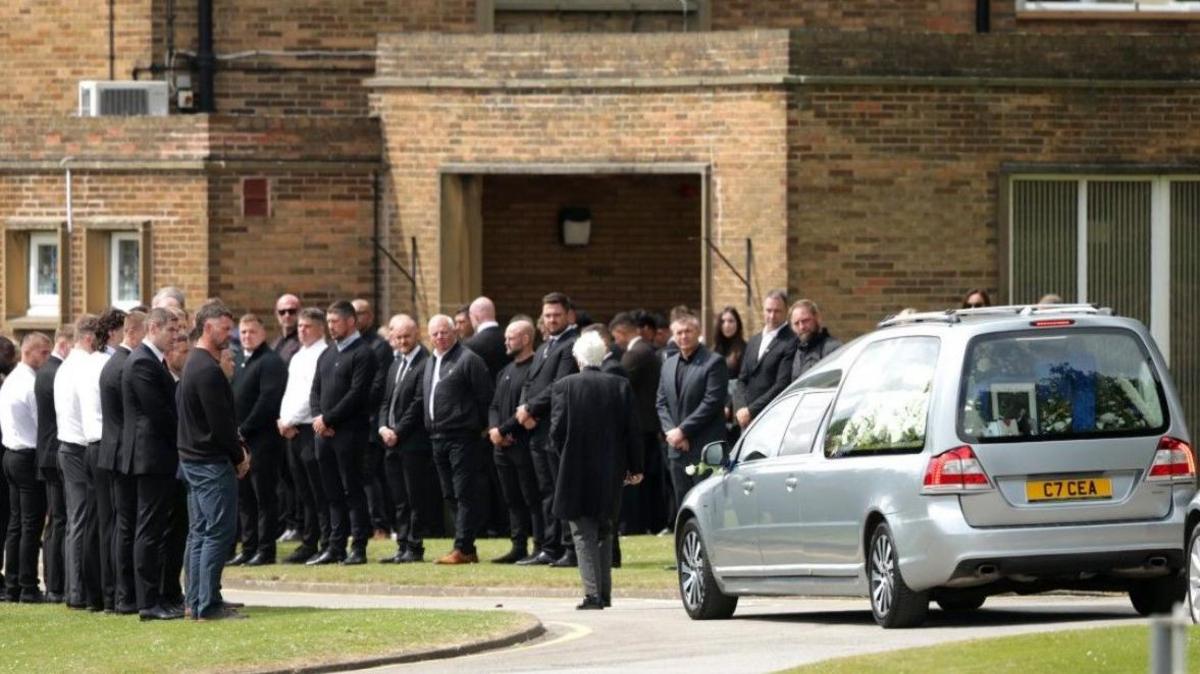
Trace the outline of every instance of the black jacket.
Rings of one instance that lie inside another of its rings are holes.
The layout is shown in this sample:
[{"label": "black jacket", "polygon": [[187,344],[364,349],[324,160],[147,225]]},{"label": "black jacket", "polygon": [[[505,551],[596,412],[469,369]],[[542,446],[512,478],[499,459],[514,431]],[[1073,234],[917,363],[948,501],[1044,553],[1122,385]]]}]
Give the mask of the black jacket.
[{"label": "black jacket", "polygon": [[[457,342],[444,356],[441,363],[436,391],[432,391],[434,415],[430,416],[430,398],[437,360],[432,353],[426,360],[423,380],[413,407],[406,412],[406,417],[410,414],[420,413],[431,438],[479,438],[487,428],[488,410],[493,394],[493,385],[483,360]],[[412,422],[406,418],[400,423],[404,424]]]},{"label": "black jacket", "polygon": [[362,334],[362,338],[370,349],[375,361],[374,377],[372,381],[370,402],[369,400],[370,410],[372,417],[384,400],[384,390],[388,370],[394,359],[393,351],[388,341],[378,336],[378,334],[373,330],[366,334]]},{"label": "black jacket", "polygon": [[617,509],[617,498],[626,472],[641,474],[643,456],[632,390],[626,379],[604,373],[596,368],[587,368],[579,373],[565,377],[553,385],[550,439],[561,456],[553,503],[553,515],[568,520],[584,517],[613,518]]},{"label": "black jacket", "polygon": [[124,364],[131,352],[123,346],[118,346],[102,368],[99,380],[99,390],[102,415],[102,433],[97,461],[99,467],[112,471],[116,468],[123,426],[122,376]]},{"label": "black jacket", "polygon": [[784,324],[771,342],[761,360],[757,357],[763,337],[761,331],[752,337],[747,345],[738,379],[741,398],[735,402],[735,408],[743,406],[749,408],[752,418],[757,416],[791,381],[792,360],[796,347],[797,340],[789,325]]},{"label": "black jacket", "polygon": [[489,371],[490,375],[494,380],[501,370],[510,362],[505,345],[504,330],[497,325],[478,332],[463,341],[464,345],[483,359]]},{"label": "black jacket", "polygon": [[[179,457],[183,460],[202,463],[222,463],[226,461],[236,465],[242,461],[243,455],[232,420],[236,412],[233,390],[220,367],[219,362],[207,351],[198,347],[192,349],[185,364],[179,385],[178,396],[179,420],[177,439]],[[270,351],[264,347],[256,351]]]},{"label": "black jacket", "polygon": [[541,425],[549,418],[551,402],[551,387],[553,383],[564,377],[578,372],[578,366],[572,353],[574,343],[578,337],[578,330],[572,326],[561,332],[556,339],[544,342],[535,352],[534,361],[523,388],[520,403],[526,405],[528,411]]},{"label": "black jacket", "polygon": [[[689,442],[689,455],[698,457],[704,445],[725,439],[724,408],[728,386],[728,370],[723,357],[700,345],[696,350],[688,367],[681,387],[676,387],[676,372],[681,356],[678,352],[663,364],[657,398],[657,409],[661,431],[665,433],[676,427],[680,428]],[[677,456],[680,452],[672,447],[668,447],[668,456]]]},{"label": "black jacket", "polygon": [[616,375],[629,380],[629,373],[624,367],[621,361],[622,351],[618,348],[614,346],[602,361],[599,369],[604,373]]},{"label": "black jacket", "polygon": [[264,344],[254,351],[235,371],[232,386],[238,423],[238,430],[253,450],[277,448],[283,443],[276,425],[286,382],[286,368],[280,356]]},{"label": "black jacket", "polygon": [[511,435],[519,446],[528,443],[528,431],[515,420],[516,409],[519,405],[521,391],[534,361],[532,357],[522,362],[511,362],[502,369],[496,378],[495,390],[489,409],[488,428],[498,428],[502,435]]},{"label": "black jacket", "polygon": [[[395,388],[395,379],[404,360],[402,357],[395,357],[386,375],[384,400],[378,411],[378,424],[392,429],[400,438],[394,449],[401,451],[430,451],[429,436],[424,424],[424,415],[418,405],[418,394],[423,385],[425,365],[430,353],[422,346],[418,345],[411,366],[399,383],[399,389]],[[389,420],[396,422],[390,425]]]},{"label": "black jacket", "polygon": [[334,429],[361,429],[369,427],[370,414],[378,409],[370,407],[373,386],[376,378],[376,361],[368,344],[360,337],[342,351],[338,351],[336,344],[331,344],[319,357],[310,395],[310,407],[313,417],[322,416],[326,425]]},{"label": "black jacket", "polygon": [[122,436],[117,459],[117,470],[130,475],[175,475],[178,466],[177,437],[177,416],[175,406],[175,382],[166,367],[144,342],[134,349],[123,365],[121,381],[122,387],[123,421]]},{"label": "black jacket", "polygon": [[57,457],[58,442],[57,437],[57,421],[53,391],[53,383],[59,367],[63,361],[56,355],[51,355],[35,374],[35,396],[38,418],[36,457],[39,477],[44,479],[45,471],[58,472]]},{"label": "black jacket", "polygon": [[634,343],[622,356],[621,363],[628,374],[635,398],[635,403],[638,413],[639,424],[642,432],[653,432],[659,425],[656,403],[656,399],[662,363],[651,344],[642,339]]},{"label": "black jacket", "polygon": [[832,337],[826,328],[822,327],[818,333],[806,343],[797,342],[796,350],[793,358],[791,370],[791,381],[798,379],[821,360],[842,346],[840,341]]},{"label": "black jacket", "polygon": [[293,329],[291,333],[285,334],[281,334],[271,343],[270,348],[277,353],[284,363],[285,367],[289,364],[291,359],[300,349],[302,345],[299,339],[297,330]]}]

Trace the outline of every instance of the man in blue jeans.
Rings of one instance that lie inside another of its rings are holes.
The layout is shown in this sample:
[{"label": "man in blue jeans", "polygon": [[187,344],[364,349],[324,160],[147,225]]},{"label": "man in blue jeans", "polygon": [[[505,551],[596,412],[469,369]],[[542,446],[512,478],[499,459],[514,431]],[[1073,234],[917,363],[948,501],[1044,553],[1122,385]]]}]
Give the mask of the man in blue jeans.
[{"label": "man in blue jeans", "polygon": [[197,341],[183,369],[178,391],[178,443],[181,471],[188,486],[189,529],[186,560],[187,577],[186,602],[192,618],[198,620],[244,618],[223,601],[220,593],[222,569],[235,535],[237,512],[237,480],[246,476],[250,466],[249,455],[242,448],[236,433],[236,413],[232,389],[220,366],[220,354],[228,345],[233,323],[232,313],[218,301],[201,306],[196,316]]}]

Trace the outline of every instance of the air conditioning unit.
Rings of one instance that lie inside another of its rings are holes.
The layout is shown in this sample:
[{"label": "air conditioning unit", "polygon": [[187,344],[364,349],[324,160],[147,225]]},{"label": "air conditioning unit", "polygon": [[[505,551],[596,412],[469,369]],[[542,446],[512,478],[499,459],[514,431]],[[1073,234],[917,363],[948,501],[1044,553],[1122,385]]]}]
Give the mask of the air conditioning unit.
[{"label": "air conditioning unit", "polygon": [[80,81],[78,114],[85,117],[106,116],[164,116],[168,114],[168,102],[169,94],[167,81]]}]

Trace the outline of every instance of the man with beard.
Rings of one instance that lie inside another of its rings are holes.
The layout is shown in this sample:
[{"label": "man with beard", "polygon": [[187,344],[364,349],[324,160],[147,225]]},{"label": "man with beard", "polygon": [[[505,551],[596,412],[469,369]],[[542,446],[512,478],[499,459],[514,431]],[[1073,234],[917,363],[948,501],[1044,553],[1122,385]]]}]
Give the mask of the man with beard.
[{"label": "man with beard", "polygon": [[822,359],[842,346],[840,341],[832,337],[822,323],[820,311],[816,303],[808,299],[801,299],[794,303],[790,310],[790,322],[793,332],[799,337],[791,368],[791,381],[798,379]]}]

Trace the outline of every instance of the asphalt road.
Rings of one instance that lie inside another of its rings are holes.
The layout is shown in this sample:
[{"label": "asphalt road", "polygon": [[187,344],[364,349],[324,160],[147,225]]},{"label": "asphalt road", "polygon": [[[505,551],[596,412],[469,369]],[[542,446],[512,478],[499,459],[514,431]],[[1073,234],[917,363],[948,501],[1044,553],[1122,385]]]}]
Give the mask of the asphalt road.
[{"label": "asphalt road", "polygon": [[538,616],[549,632],[534,642],[490,653],[373,670],[377,672],[443,672],[471,670],[493,672],[627,672],[632,671],[710,673],[765,672],[835,657],[1003,635],[1119,624],[1140,620],[1125,597],[1042,596],[990,598],[984,608],[967,616],[949,617],[932,607],[926,627],[907,630],[884,630],[874,625],[865,599],[743,599],[733,620],[702,622],[689,620],[676,600],[615,598],[613,607],[603,611],[575,611],[575,599],[527,597],[408,597],[280,593],[230,589],[225,592],[231,599],[259,605],[337,607],[405,607],[524,611]]}]

